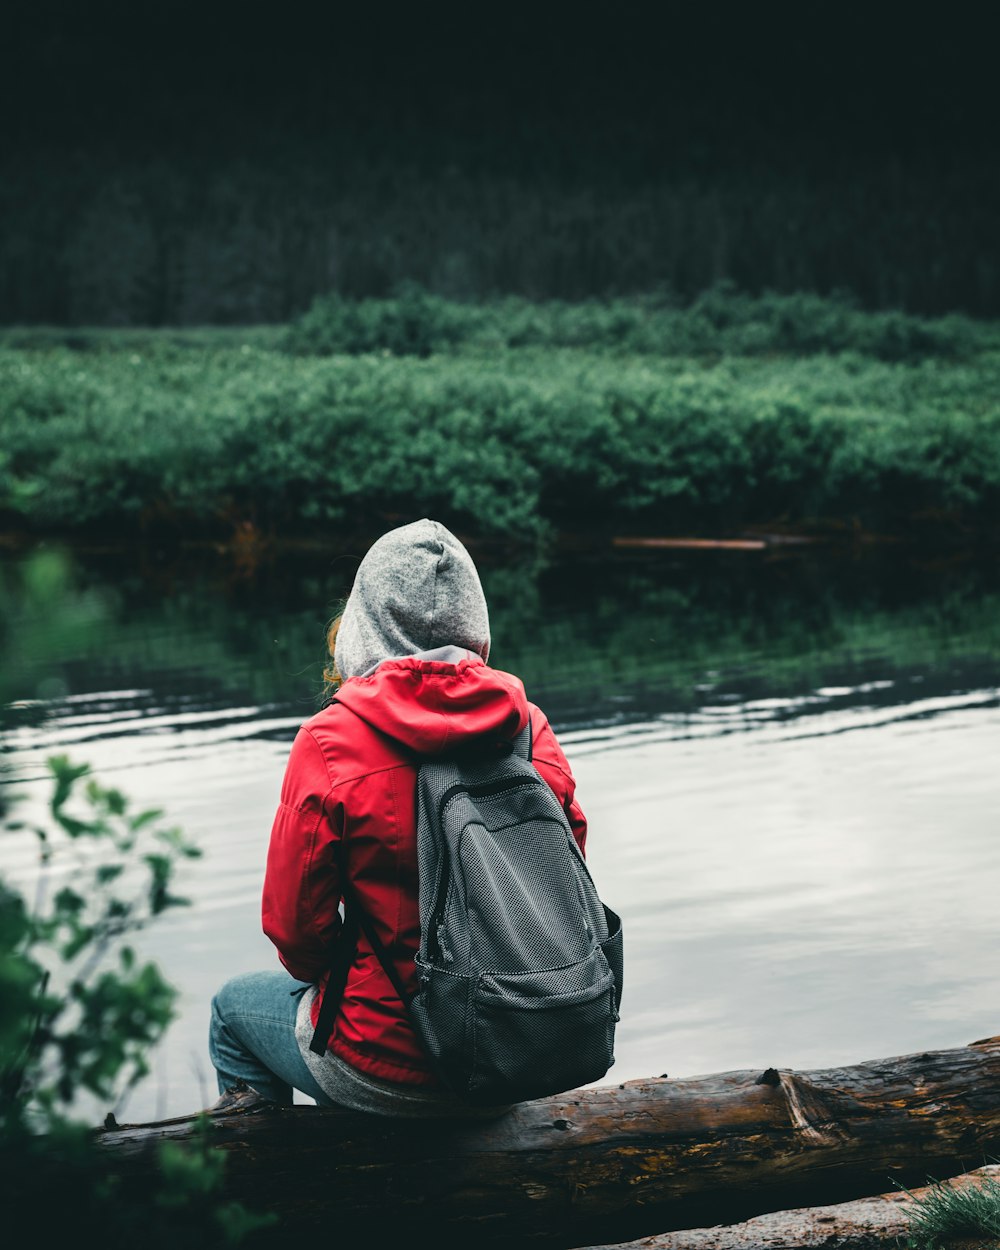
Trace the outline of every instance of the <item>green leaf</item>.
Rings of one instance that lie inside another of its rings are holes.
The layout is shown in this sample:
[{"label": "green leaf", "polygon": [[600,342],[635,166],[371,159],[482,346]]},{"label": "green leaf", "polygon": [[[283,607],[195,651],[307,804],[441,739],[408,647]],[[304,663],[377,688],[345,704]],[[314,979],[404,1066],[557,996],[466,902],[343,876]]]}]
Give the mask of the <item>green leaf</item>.
[{"label": "green leaf", "polygon": [[192,900],[187,897],[168,893],[158,900],[158,905],[153,914],[158,914],[167,909],[173,907],[187,907],[192,905]]},{"label": "green leaf", "polygon": [[104,803],[110,812],[114,815],[119,816],[123,815],[127,807],[127,801],[122,792],[116,789],[107,789],[102,792],[102,798]]},{"label": "green leaf", "polygon": [[257,1213],[238,1202],[229,1202],[217,1206],[212,1213],[214,1221],[228,1245],[234,1246],[242,1244],[251,1233],[277,1225],[279,1218],[275,1212]]},{"label": "green leaf", "polygon": [[82,896],[69,887],[65,887],[56,894],[53,901],[55,909],[58,915],[67,917],[79,915],[84,909],[87,901]]},{"label": "green leaf", "polygon": [[61,957],[67,962],[71,961],[95,939],[96,931],[93,926],[81,925],[75,925],[69,939],[59,948]]},{"label": "green leaf", "polygon": [[55,779],[55,788],[49,803],[54,816],[69,797],[77,781],[90,773],[90,766],[86,764],[72,765],[67,755],[48,757],[47,767]]},{"label": "green leaf", "polygon": [[170,827],[157,831],[155,836],[160,841],[179,854],[189,857],[193,849],[197,855],[200,851],[186,837],[179,827]]},{"label": "green leaf", "polygon": [[164,814],[163,809],[154,808],[145,810],[130,818],[128,822],[129,828],[132,832],[137,832],[144,828],[148,825],[162,818]]},{"label": "green leaf", "polygon": [[102,831],[101,826],[95,822],[86,822],[69,816],[61,810],[53,809],[53,815],[62,829],[73,839],[89,835],[99,835]]}]

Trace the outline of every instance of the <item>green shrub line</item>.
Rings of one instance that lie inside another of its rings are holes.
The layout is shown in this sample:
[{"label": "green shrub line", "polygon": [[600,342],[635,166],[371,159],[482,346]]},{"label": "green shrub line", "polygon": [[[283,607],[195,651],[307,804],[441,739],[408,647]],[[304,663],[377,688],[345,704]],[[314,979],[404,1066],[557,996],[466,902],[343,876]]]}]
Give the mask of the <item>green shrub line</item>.
[{"label": "green shrub line", "polygon": [[[38,529],[159,525],[223,532],[243,520],[274,534],[378,531],[387,518],[434,513],[469,535],[536,543],[560,531],[727,534],[758,524],[849,526],[906,534],[916,522],[946,521],[984,533],[995,526],[1000,495],[1000,356],[996,325],[900,317],[902,359],[887,360],[886,314],[861,314],[829,300],[822,304],[850,349],[819,352],[805,333],[810,317],[761,319],[762,302],[717,292],[715,353],[638,352],[633,342],[673,311],[652,313],[616,342],[607,305],[522,307],[545,332],[521,342],[499,304],[481,307],[482,323],[440,351],[434,317],[381,324],[379,343],[404,330],[411,336],[362,354],[298,355],[290,351],[308,318],[283,334],[150,331],[93,335],[94,349],[0,343],[0,495],[9,522]],[[414,289],[400,294],[395,306],[426,303],[434,298]],[[361,301],[350,316],[383,309],[379,301]],[[490,342],[488,327],[506,326],[506,342]],[[423,326],[431,336],[422,346],[412,338]]]},{"label": "green shrub line", "polygon": [[810,293],[750,295],[727,283],[717,284],[683,307],[666,292],[626,298],[534,302],[517,296],[470,304],[447,299],[406,282],[389,298],[349,299],[335,292],[318,298],[292,324],[284,341],[286,349],[301,355],[357,354],[385,350],[394,354],[426,356],[467,346],[482,348],[572,347],[666,356],[793,354],[856,352],[882,360],[915,362],[930,356],[965,360],[987,346],[1000,347],[1000,328],[955,314],[932,319],[895,311],[861,311],[848,293],[827,297]]},{"label": "green shrub line", "polygon": [[303,356],[384,352],[425,357],[432,354],[542,347],[565,347],[655,356],[792,355],[834,354],[851,351],[880,360],[917,362],[930,356],[964,361],[989,348],[1000,349],[1000,325],[955,314],[933,318],[897,311],[865,311],[848,292],[826,297],[807,292],[748,294],[727,283],[718,283],[687,304],[680,303],[667,290],[628,297],[535,301],[513,296],[475,302],[443,298],[412,282],[400,283],[391,297],[354,299],[335,292],[320,296],[289,325],[172,327],[166,328],[119,327],[11,326],[0,329],[0,345],[34,351],[62,347],[84,352],[153,351],[235,347],[278,348]]}]

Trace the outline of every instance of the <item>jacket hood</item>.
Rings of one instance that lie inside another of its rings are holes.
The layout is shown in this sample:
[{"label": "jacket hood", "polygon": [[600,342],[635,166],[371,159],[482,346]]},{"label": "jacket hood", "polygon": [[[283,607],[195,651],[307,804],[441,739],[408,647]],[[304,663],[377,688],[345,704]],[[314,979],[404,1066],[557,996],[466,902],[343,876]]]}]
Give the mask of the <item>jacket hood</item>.
[{"label": "jacket hood", "polygon": [[348,680],[338,690],[334,699],[379,731],[420,755],[436,756],[470,745],[477,739],[500,742],[512,740],[528,721],[527,699],[521,681],[513,675],[488,667],[478,655],[467,652],[456,662],[414,656],[384,661],[370,674]]},{"label": "jacket hood", "polygon": [[334,663],[343,680],[364,675],[386,659],[405,656],[448,645],[469,649],[486,660],[489,654],[490,632],[487,606],[476,567],[464,545],[441,523],[426,518],[387,532],[372,545],[359,566],[341,621],[335,645]]}]

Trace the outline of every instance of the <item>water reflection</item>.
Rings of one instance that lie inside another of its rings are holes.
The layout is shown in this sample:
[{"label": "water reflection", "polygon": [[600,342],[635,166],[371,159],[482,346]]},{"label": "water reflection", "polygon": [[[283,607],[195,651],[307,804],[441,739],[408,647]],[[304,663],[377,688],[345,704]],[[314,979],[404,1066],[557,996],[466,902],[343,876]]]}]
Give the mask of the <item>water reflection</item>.
[{"label": "water reflection", "polygon": [[[484,579],[494,608],[494,661],[519,673],[560,729],[591,823],[590,857],[604,894],[626,916],[627,986],[615,1079],[761,1065],[817,1066],[966,1041],[997,1030],[996,908],[1000,646],[1000,591],[988,570],[924,574],[883,567],[670,562],[564,563],[536,575],[487,566]],[[172,568],[165,584],[131,576],[104,559],[50,564],[42,594],[17,564],[3,567],[9,784],[21,788],[26,814],[39,805],[44,757],[57,750],[91,762],[102,779],[119,784],[140,804],[163,806],[207,851],[184,883],[196,906],[151,928],[144,944],[183,992],[181,1016],[129,1110],[135,1118],[190,1110],[210,1093],[204,1046],[208,999],[226,975],[275,962],[257,919],[263,858],[288,742],[315,704],[324,617],[343,586],[323,587],[310,563],[237,586],[218,581],[210,567]],[[2,846],[4,873],[26,881],[36,870],[32,843],[7,833]],[[85,625],[69,629],[79,601]]]}]

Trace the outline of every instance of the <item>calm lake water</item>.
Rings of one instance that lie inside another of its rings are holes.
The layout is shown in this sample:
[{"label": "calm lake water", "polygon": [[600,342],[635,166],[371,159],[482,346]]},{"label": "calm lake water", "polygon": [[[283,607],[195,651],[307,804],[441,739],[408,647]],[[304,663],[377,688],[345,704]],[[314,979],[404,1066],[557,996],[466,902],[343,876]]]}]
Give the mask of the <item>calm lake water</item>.
[{"label": "calm lake water", "polygon": [[[557,559],[544,568],[506,565],[495,553],[478,553],[494,618],[494,663],[517,672],[560,731],[591,826],[588,857],[602,894],[625,917],[626,985],[613,1080],[769,1066],[808,1068],[964,1043],[1000,1031],[1000,828],[1000,578],[995,567],[919,568],[903,556],[765,558],[758,554]],[[178,883],[194,905],[165,915],[136,942],[181,990],[180,1015],[154,1058],[153,1071],[120,1114],[139,1120],[191,1111],[215,1097],[204,1044],[210,996],[233,973],[277,964],[257,915],[264,856],[288,745],[315,705],[325,621],[348,588],[359,553],[284,552],[269,563],[234,563],[230,556],[41,551],[1,563],[9,792],[19,794],[18,817],[42,809],[45,757],[66,751],[140,804],[162,806],[205,850]],[[23,834],[6,832],[0,842],[2,873],[30,889],[37,873],[35,846]]]}]

